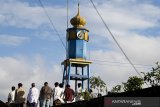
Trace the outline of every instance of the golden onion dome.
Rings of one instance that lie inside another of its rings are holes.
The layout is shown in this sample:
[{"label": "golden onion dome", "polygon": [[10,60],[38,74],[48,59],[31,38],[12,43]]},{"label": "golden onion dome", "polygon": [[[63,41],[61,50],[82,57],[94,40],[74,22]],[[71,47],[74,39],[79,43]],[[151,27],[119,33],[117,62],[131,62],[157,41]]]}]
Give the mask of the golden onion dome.
[{"label": "golden onion dome", "polygon": [[77,15],[70,20],[70,23],[75,27],[81,27],[85,26],[86,22],[85,18],[84,18],[80,16],[79,7],[79,3],[78,5],[78,11]]}]

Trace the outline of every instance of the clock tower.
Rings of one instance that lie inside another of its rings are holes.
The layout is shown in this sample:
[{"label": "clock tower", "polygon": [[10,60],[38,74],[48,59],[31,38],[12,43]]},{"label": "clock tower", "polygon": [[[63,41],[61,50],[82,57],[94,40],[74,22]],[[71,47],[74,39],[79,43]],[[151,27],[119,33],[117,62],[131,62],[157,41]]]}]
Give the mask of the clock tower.
[{"label": "clock tower", "polygon": [[86,22],[85,18],[81,17],[80,14],[79,7],[79,3],[78,6],[78,11],[77,15],[70,20],[70,24],[71,23],[73,27],[66,30],[67,31],[66,38],[67,51],[66,53],[67,55],[66,60],[63,61],[62,64],[64,67],[62,83],[69,84],[71,79],[75,81],[75,91],[77,88],[77,83],[78,81],[82,83],[82,88],[84,88],[84,83],[86,79],[87,81],[87,87],[89,90],[89,64],[93,63],[92,62],[87,60],[87,44],[89,40],[89,36],[88,34],[89,30],[84,27],[86,23]]},{"label": "clock tower", "polygon": [[86,20],[82,17],[80,16],[79,7],[78,5],[78,11],[77,15],[70,20],[70,21],[73,26],[73,28],[68,28],[67,31],[67,49],[68,47],[67,52],[67,58],[86,59],[87,55],[86,57],[87,52],[85,51],[87,51],[86,46],[89,39],[88,32],[90,31],[85,28],[84,27],[85,23],[86,25]]}]

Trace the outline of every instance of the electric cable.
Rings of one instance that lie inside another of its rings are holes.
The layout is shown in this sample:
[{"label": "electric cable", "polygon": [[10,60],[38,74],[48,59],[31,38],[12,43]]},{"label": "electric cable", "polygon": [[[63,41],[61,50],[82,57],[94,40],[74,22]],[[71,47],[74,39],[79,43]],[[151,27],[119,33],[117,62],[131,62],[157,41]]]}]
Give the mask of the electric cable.
[{"label": "electric cable", "polygon": [[[101,66],[107,65],[108,66],[112,66],[125,67],[129,67],[129,66],[125,64],[125,65],[117,63],[118,64],[108,63],[103,63],[99,62],[95,62],[92,64],[99,65],[103,65]],[[136,65],[137,68],[140,68],[147,69],[145,68],[149,69],[151,67],[147,66],[140,66]],[[128,62],[128,64],[129,64],[129,63]]]},{"label": "electric cable", "polygon": [[[129,63],[117,62],[110,61],[102,60],[96,60],[92,59],[94,60],[90,59],[93,60],[91,61],[106,63],[104,62],[109,63],[122,64],[131,64]],[[133,64],[136,66],[141,66],[152,67],[154,65],[141,64]]]},{"label": "electric cable", "polygon": [[[140,77],[141,78],[143,78],[140,74],[137,69],[131,61],[122,48],[116,39],[111,31],[106,23],[97,9],[95,5],[92,0],[89,1],[92,3],[92,4],[98,15],[102,21],[105,27],[115,42],[125,57],[131,65],[133,68],[137,73]],[[145,82],[148,87],[150,86]]]},{"label": "electric cable", "polygon": [[61,38],[59,33],[54,25],[54,24],[51,19],[43,4],[41,1],[42,0],[38,0],[40,4],[44,11],[44,12],[49,20],[53,28],[56,33],[62,44],[66,51],[66,47],[62,39],[63,38]]},{"label": "electric cable", "polygon": [[69,11],[68,6],[68,0],[67,1],[67,30],[68,28],[68,24],[69,26],[68,21],[68,12],[69,14],[68,9]]}]

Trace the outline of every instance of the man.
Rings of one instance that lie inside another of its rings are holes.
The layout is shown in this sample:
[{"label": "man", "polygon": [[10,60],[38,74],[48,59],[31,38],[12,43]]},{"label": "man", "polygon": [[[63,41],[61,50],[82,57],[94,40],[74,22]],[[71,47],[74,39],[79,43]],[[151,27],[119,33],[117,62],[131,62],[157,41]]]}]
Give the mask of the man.
[{"label": "man", "polygon": [[71,89],[69,84],[67,84],[64,92],[65,96],[65,100],[67,103],[71,103],[73,101],[74,97],[74,93],[73,89]]},{"label": "man", "polygon": [[89,90],[90,96],[92,98],[96,98],[95,94],[94,94],[92,89]]},{"label": "man", "polygon": [[59,85],[58,81],[57,83],[56,81],[54,85],[55,87],[53,89],[53,100],[55,96],[55,90]]},{"label": "man", "polygon": [[53,107],[54,102],[54,98],[55,88],[59,86],[59,83],[57,82],[54,83],[53,93],[51,98],[50,107]]},{"label": "man", "polygon": [[25,98],[24,95],[25,97],[25,92],[23,88],[22,89],[23,84],[22,83],[18,83],[18,89],[16,89],[15,95],[15,99],[16,107],[23,107],[23,106],[25,102]]},{"label": "man", "polygon": [[63,99],[64,95],[64,93],[63,84],[59,84],[59,86],[57,81],[55,84],[54,93],[53,106],[58,106],[62,104],[60,103],[65,103]]},{"label": "man", "polygon": [[64,93],[63,84],[59,84],[59,86],[55,86],[54,93],[54,101],[58,99],[59,101],[60,99],[61,103],[64,103],[63,96],[64,98]]},{"label": "man", "polygon": [[14,107],[15,105],[15,86],[12,86],[11,89],[12,90],[9,94],[8,97],[8,101],[9,107]]},{"label": "man", "polygon": [[51,96],[52,98],[52,89],[49,87],[47,82],[45,82],[43,87],[41,88],[40,93],[40,107],[49,107]]},{"label": "man", "polygon": [[29,103],[28,106],[29,107],[37,107],[39,95],[39,90],[35,87],[35,83],[33,83],[32,82],[31,87],[29,91],[27,99],[27,103]]},{"label": "man", "polygon": [[82,84],[80,83],[78,83],[78,89],[76,90],[76,94],[75,101],[80,101],[84,100],[83,96],[82,95],[82,90],[83,92],[82,88]]},{"label": "man", "polygon": [[78,88],[77,93],[82,93],[82,84],[80,83],[78,83]]}]

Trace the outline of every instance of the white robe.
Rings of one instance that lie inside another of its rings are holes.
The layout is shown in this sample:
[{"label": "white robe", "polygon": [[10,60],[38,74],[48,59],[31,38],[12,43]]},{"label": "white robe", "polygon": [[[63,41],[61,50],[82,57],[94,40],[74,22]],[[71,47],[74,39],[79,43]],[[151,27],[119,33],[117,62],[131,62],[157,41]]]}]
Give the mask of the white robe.
[{"label": "white robe", "polygon": [[64,99],[63,101],[64,95],[64,89],[59,87],[55,87],[54,92],[54,101],[58,99],[62,102],[60,103],[64,103]]},{"label": "white robe", "polygon": [[33,102],[38,103],[39,94],[39,90],[37,88],[33,87],[34,88],[30,88],[27,99],[29,102],[30,103],[35,103]]}]

